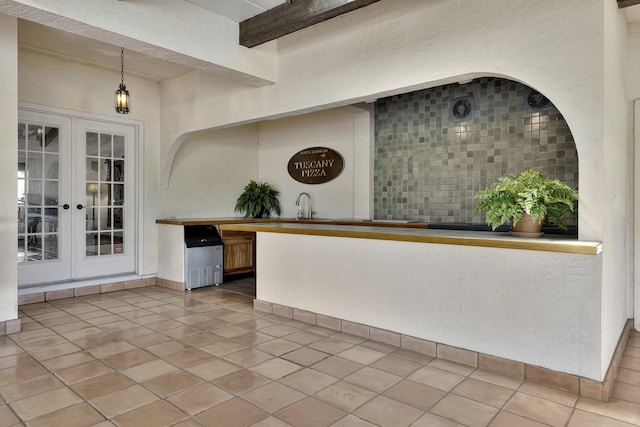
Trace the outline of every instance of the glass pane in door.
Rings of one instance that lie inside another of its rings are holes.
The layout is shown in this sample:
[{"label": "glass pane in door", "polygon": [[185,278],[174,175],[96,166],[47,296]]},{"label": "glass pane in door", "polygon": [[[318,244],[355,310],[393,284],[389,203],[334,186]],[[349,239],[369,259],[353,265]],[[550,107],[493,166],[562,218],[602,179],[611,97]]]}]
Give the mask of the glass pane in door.
[{"label": "glass pane in door", "polygon": [[17,174],[18,240],[17,251],[18,263],[28,263],[51,260],[59,259],[58,229],[59,177],[59,143],[58,139],[59,131],[58,127],[50,127],[35,123],[18,123],[18,170]]},{"label": "glass pane in door", "polygon": [[86,132],[86,171],[85,175],[86,187],[85,201],[86,241],[85,256],[90,257],[100,257],[124,253],[124,241],[126,237],[124,231],[124,198],[125,190],[124,175],[125,161],[124,136],[108,133]]}]

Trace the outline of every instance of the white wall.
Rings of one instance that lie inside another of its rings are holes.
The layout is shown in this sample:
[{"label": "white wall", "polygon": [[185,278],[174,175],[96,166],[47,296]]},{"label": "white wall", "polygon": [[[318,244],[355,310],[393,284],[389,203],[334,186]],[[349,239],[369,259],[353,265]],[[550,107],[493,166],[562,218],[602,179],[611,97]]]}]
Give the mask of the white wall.
[{"label": "white wall", "polygon": [[[548,95],[566,118],[572,130],[580,157],[580,235],[582,239],[602,240],[605,205],[603,198],[604,186],[607,182],[602,156],[604,109],[604,67],[603,2],[599,0],[538,1],[484,0],[459,2],[427,2],[420,0],[382,1],[284,37],[278,40],[278,78],[276,84],[264,88],[228,87],[218,78],[195,72],[163,87],[163,96],[180,100],[174,105],[166,105],[162,113],[173,118],[163,129],[162,149],[164,174],[181,135],[194,130],[207,129],[269,117],[306,112],[434,86],[472,76],[491,75],[504,76],[524,83]],[[183,108],[187,100],[192,108]]]},{"label": "white wall", "polygon": [[132,76],[126,76],[125,81],[130,92],[132,100],[132,109],[128,115],[122,116],[116,113],[114,107],[114,93],[120,81],[119,72],[77,63],[47,55],[42,55],[29,50],[19,49],[19,63],[18,96],[20,102],[28,103],[102,115],[115,120],[123,118],[142,121],[144,125],[143,157],[144,183],[144,204],[143,233],[144,257],[139,274],[155,274],[157,270],[156,220],[159,212],[158,189],[158,175],[160,127],[160,95],[159,84]]},{"label": "white wall", "polygon": [[616,242],[616,245],[606,244],[607,250],[603,252],[602,315],[602,365],[608,366],[619,339],[626,320],[634,315],[627,309],[628,292],[632,284],[628,272],[632,271],[633,265],[629,254],[633,254],[633,229],[627,225],[633,223],[629,185],[629,178],[633,176],[631,146],[627,136],[628,105],[625,92],[626,20],[624,14],[613,1],[605,1],[604,6],[604,106],[605,110],[602,155],[604,168],[607,172],[604,184],[604,203],[607,207],[603,225],[603,242]]},{"label": "white wall", "polygon": [[0,321],[12,320],[18,318],[17,306],[17,272],[16,255],[17,233],[17,208],[16,204],[17,196],[16,178],[17,174],[17,147],[16,132],[18,119],[17,115],[18,93],[17,87],[18,71],[17,25],[17,19],[0,14],[0,71],[0,132],[0,233],[2,243],[0,247]]},{"label": "white wall", "polygon": [[[369,189],[369,181],[358,179],[369,176],[371,159],[369,155],[356,154],[357,150],[363,151],[367,154],[372,142],[369,123],[372,118],[370,112],[355,108],[341,108],[261,123],[259,128],[260,152],[259,169],[260,180],[273,184],[281,193],[280,200],[283,217],[295,218],[297,214],[296,198],[302,192],[306,192],[311,196],[313,209],[317,218],[370,218]],[[332,148],[343,156],[345,166],[341,174],[327,183],[310,185],[298,182],[289,176],[287,169],[288,160],[295,154],[303,149],[318,146]],[[358,119],[363,120],[365,124],[361,124]]]},{"label": "white wall", "polygon": [[451,245],[270,233],[257,234],[257,299],[348,320],[412,336],[582,376],[601,381],[606,371],[600,360],[601,256]]},{"label": "white wall", "polygon": [[203,218],[240,216],[234,210],[235,204],[245,185],[252,179],[258,180],[258,125],[253,124],[191,135],[180,148],[173,164],[174,171],[168,190],[161,190],[159,196],[162,206],[159,214],[161,218],[175,217],[180,218]]},{"label": "white wall", "polygon": [[[635,257],[634,268],[635,288],[630,291],[635,301],[634,308],[635,314],[634,318],[636,330],[640,330],[640,215],[640,107],[640,55],[640,22],[636,22],[628,26],[627,39],[626,96],[628,102],[628,137],[635,149],[635,178],[634,187],[636,220],[635,225]],[[635,109],[633,102],[635,99]]]}]

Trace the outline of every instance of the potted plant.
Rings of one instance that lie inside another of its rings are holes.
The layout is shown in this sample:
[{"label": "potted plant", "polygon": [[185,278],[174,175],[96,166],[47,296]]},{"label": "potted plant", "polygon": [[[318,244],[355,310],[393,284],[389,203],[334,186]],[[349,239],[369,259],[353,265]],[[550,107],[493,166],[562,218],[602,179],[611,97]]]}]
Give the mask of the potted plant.
[{"label": "potted plant", "polygon": [[264,216],[270,216],[271,212],[275,212],[278,216],[282,213],[278,198],[279,192],[267,183],[261,183],[251,180],[244,188],[243,193],[239,196],[235,207],[235,211],[244,212],[245,217],[261,218]]},{"label": "potted plant", "polygon": [[[553,180],[545,178],[537,171],[530,169],[517,176],[512,174],[499,178],[497,182],[483,190],[476,193],[474,198],[483,199],[476,207],[477,211],[486,212],[486,220],[493,230],[508,221],[512,221],[514,234],[526,236],[541,235],[540,230],[544,220],[564,229],[568,228],[564,216],[569,213],[575,215],[576,209],[575,203],[578,199],[578,192],[559,180]],[[531,225],[535,228],[527,228]]]}]

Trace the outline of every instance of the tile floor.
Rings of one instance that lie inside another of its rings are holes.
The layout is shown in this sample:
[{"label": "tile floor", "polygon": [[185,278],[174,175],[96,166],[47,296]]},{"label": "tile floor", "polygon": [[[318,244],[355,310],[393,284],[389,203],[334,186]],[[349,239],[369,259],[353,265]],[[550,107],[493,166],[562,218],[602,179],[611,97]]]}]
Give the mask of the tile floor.
[{"label": "tile floor", "polygon": [[206,288],[187,293],[155,287],[20,306],[23,332],[0,338],[0,427],[13,426],[253,426],[260,427],[299,426],[405,426],[422,427],[453,426],[530,427],[539,426],[604,427],[640,426],[640,333],[633,333],[626,351],[613,399],[607,404],[487,372],[253,310],[251,297],[216,288]]}]

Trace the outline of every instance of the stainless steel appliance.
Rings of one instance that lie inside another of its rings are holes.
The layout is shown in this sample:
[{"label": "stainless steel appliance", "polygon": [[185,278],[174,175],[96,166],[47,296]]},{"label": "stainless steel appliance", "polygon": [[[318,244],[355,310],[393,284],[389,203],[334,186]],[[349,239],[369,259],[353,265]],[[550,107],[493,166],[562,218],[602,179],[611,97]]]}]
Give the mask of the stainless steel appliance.
[{"label": "stainless steel appliance", "polygon": [[212,285],[218,285],[223,283],[223,247],[222,240],[215,226],[211,225],[194,225],[184,227],[185,241],[185,286],[187,290]]}]

